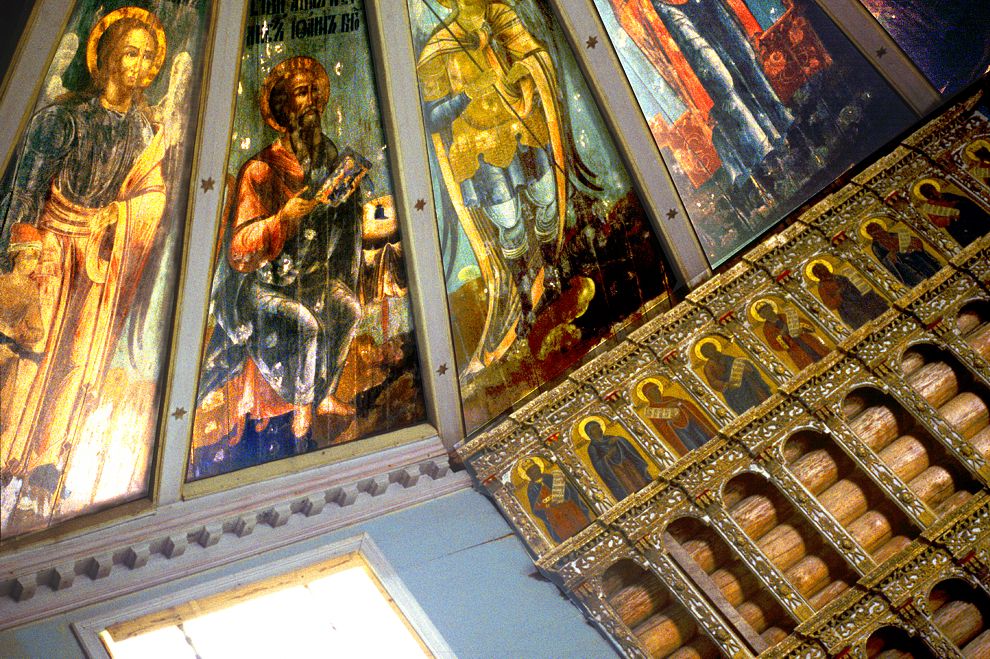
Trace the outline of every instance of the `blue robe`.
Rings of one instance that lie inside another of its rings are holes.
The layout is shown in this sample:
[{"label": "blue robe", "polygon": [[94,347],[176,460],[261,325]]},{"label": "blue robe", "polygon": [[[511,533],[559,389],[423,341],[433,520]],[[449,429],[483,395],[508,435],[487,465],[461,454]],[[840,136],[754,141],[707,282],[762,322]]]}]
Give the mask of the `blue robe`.
[{"label": "blue robe", "polygon": [[620,501],[647,485],[650,481],[646,462],[627,439],[613,435],[605,435],[599,439],[591,439],[588,448],[589,457],[597,473],[609,489],[616,501]]},{"label": "blue robe", "polygon": [[738,384],[734,384],[731,379],[731,375],[734,363],[739,358],[720,353],[705,364],[704,372],[711,386],[722,394],[729,407],[738,415],[759,404],[771,396],[772,392],[770,388],[754,365],[744,359],[742,376]]},{"label": "blue robe", "polygon": [[793,121],[793,117],[774,92],[757,59],[755,51],[735,19],[720,0],[691,0],[676,6],[660,0],[651,0],[658,15],[706,91],[715,102],[710,114],[713,125],[712,142],[731,181],[740,183],[751,175],[753,170],[782,140]]},{"label": "blue robe", "polygon": [[885,268],[906,286],[914,287],[938,272],[941,266],[937,260],[923,248],[907,251],[891,251],[884,245],[874,240],[871,246],[873,252],[876,257]]},{"label": "blue robe", "polygon": [[146,116],[135,106],[123,114],[103,107],[98,97],[88,97],[51,105],[38,112],[29,124],[15,170],[10,194],[5,200],[3,227],[8,228],[15,223],[37,224],[52,185],[69,201],[88,208],[102,208],[114,201],[135,161],[151,141],[154,131]]}]

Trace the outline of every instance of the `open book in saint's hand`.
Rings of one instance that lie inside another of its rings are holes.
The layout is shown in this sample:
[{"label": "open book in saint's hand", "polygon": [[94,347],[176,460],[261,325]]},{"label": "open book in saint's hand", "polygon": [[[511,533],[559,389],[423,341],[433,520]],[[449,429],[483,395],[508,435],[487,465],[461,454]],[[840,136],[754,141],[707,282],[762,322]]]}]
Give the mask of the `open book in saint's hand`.
[{"label": "open book in saint's hand", "polygon": [[371,162],[348,147],[339,154],[336,166],[319,187],[313,198],[327,200],[324,202],[333,207],[337,207],[349,198],[354,191],[359,187],[372,166]]}]

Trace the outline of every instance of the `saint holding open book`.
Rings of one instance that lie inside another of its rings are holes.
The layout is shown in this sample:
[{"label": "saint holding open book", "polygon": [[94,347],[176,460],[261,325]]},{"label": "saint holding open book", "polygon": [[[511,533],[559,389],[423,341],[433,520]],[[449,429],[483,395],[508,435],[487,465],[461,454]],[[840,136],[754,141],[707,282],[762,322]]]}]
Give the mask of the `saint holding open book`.
[{"label": "saint holding open book", "polygon": [[209,345],[199,395],[199,406],[209,405],[212,399],[224,407],[227,421],[219,439],[236,444],[247,422],[260,431],[273,418],[290,414],[295,453],[310,450],[313,415],[354,416],[354,407],[334,396],[361,314],[357,285],[361,261],[362,211],[357,190],[372,164],[349,148],[341,151],[321,129],[321,118],[329,97],[329,81],[325,70],[314,58],[298,56],[279,63],[268,76],[261,92],[260,109],[265,121],[279,133],[279,138],[248,160],[238,174],[214,282],[213,303],[216,325]]}]

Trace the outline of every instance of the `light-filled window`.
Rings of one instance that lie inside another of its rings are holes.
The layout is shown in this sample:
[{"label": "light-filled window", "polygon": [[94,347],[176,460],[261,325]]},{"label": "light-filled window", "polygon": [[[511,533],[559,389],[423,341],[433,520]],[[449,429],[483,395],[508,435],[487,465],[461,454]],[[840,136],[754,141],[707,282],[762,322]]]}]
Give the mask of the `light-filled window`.
[{"label": "light-filled window", "polygon": [[108,654],[115,659],[136,658],[198,659],[261,657],[430,657],[434,656],[360,552],[352,552],[307,568],[183,603],[160,611],[111,625],[101,632],[100,638]]}]

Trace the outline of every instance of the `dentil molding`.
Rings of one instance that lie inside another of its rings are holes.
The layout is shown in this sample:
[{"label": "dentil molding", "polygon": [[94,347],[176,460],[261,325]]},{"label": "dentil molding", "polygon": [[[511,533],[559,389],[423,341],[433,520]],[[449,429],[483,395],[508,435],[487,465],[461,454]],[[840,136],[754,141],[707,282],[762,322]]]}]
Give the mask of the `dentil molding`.
[{"label": "dentil molding", "polygon": [[437,436],[361,458],[228,491],[163,506],[141,517],[48,544],[30,546],[0,555],[0,631],[184,577],[323,534],[469,487],[471,482],[466,472],[452,472],[446,451]]}]

